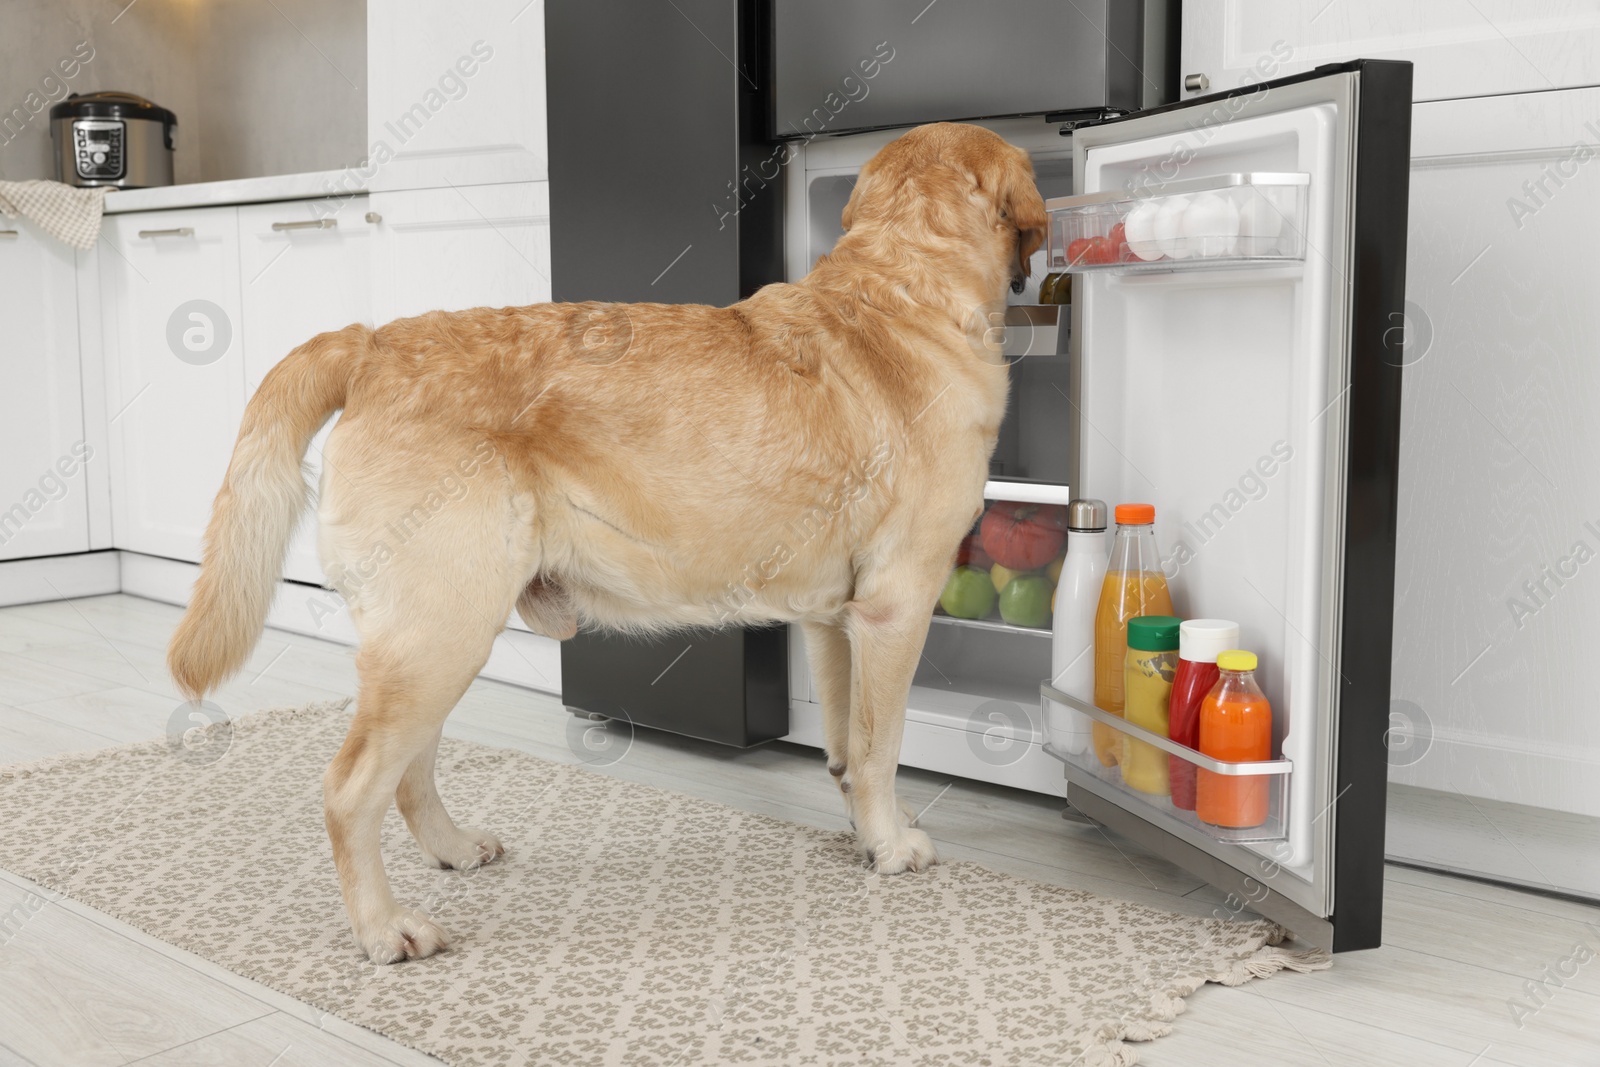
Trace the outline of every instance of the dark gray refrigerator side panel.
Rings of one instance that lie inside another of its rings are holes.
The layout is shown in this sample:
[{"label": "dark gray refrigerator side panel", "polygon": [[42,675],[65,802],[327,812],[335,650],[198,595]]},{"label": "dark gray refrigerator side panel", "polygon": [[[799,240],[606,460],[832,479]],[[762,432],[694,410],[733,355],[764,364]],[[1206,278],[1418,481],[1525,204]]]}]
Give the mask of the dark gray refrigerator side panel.
[{"label": "dark gray refrigerator side panel", "polygon": [[761,65],[764,26],[759,5],[727,0],[681,0],[675,4],[611,5],[552,0],[546,7],[553,294],[556,301],[593,300],[728,304],[781,277],[781,180],[772,181],[775,166],[758,166],[776,150],[756,142],[757,131],[767,120]]},{"label": "dark gray refrigerator side panel", "polygon": [[[615,5],[573,0],[549,0],[545,9],[550,167],[552,289],[554,300],[729,304],[782,277],[782,149],[759,140],[769,118],[762,64],[766,40],[765,5],[734,0],[679,0],[669,4]],[[734,745],[752,744],[788,733],[787,644],[782,627],[766,631],[700,630],[649,640],[585,632],[562,644],[563,698],[573,708]],[[683,660],[661,673],[686,646]]]}]

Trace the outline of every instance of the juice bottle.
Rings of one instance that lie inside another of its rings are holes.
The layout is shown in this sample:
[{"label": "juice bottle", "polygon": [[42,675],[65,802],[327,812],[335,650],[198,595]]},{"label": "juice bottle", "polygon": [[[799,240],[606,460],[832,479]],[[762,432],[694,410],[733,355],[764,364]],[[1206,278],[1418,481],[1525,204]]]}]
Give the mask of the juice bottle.
[{"label": "juice bottle", "polygon": [[[1164,737],[1168,735],[1169,701],[1177,668],[1180,620],[1170,616],[1141,616],[1128,621],[1125,669],[1125,720]],[[1126,737],[1119,760],[1123,779],[1131,788],[1161,797],[1169,793],[1168,754],[1146,742]]]},{"label": "juice bottle", "polygon": [[[1202,703],[1221,675],[1216,663],[1218,654],[1237,647],[1241,635],[1238,624],[1226,620],[1197,619],[1183,621],[1179,628],[1179,646],[1178,661],[1169,707],[1168,735],[1173,741],[1198,750],[1199,738],[1199,718]],[[1171,798],[1175,807],[1192,812],[1195,808],[1195,765],[1175,756],[1168,756]]]},{"label": "juice bottle", "polygon": [[[1117,529],[1096,612],[1095,635],[1094,705],[1120,717],[1124,712],[1124,676],[1128,619],[1142,615],[1173,615],[1169,590],[1160,563],[1153,531],[1154,507],[1148,504],[1118,504],[1114,512]],[[1121,735],[1111,728],[1095,722],[1092,729],[1094,751],[1103,766],[1115,766],[1121,757]]]},{"label": "juice bottle", "polygon": [[[1204,755],[1231,762],[1261,761],[1271,759],[1272,735],[1272,713],[1270,705],[1254,678],[1258,657],[1249,651],[1229,650],[1218,655],[1219,680],[1202,702],[1199,726],[1199,749]],[[1221,827],[1249,828],[1261,825],[1267,820],[1269,803],[1268,776],[1256,775],[1243,776],[1223,775],[1197,767],[1196,784],[1196,816],[1204,822]]]}]

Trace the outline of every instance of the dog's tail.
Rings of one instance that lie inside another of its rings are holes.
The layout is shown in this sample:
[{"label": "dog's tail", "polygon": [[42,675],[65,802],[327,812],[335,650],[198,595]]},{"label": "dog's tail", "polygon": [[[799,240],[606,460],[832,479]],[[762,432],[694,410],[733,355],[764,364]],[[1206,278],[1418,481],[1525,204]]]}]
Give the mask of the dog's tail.
[{"label": "dog's tail", "polygon": [[301,462],[312,438],[332,414],[344,406],[349,383],[370,343],[372,330],[358,323],[336,332],[322,334],[295,349],[268,373],[246,407],[233,455],[206,530],[201,569],[187,610],[172,639],[167,656],[168,667],[182,694],[196,701],[237,671],[246,661],[263,631],[289,543],[308,498]]}]

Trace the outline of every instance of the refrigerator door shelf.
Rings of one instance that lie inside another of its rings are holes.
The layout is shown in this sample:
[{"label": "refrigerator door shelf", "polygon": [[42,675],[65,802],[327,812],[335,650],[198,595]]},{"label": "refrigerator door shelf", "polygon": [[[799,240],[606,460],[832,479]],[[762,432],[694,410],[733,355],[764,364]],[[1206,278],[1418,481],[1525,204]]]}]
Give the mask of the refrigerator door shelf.
[{"label": "refrigerator door shelf", "polygon": [[1141,792],[1125,782],[1119,768],[1100,765],[1092,747],[1079,754],[1068,754],[1046,744],[1046,753],[1108,785],[1131,808],[1182,837],[1236,844],[1287,842],[1288,832],[1289,783],[1294,764],[1288,759],[1247,762],[1219,761],[1121,718],[1045,683],[1041,684],[1041,696],[1077,710],[1132,741],[1141,742],[1208,772],[1231,777],[1257,777],[1264,780],[1268,805],[1266,818],[1259,826],[1232,828],[1213,825],[1200,821],[1195,812],[1176,807],[1168,796]]},{"label": "refrigerator door shelf", "polygon": [[1143,171],[1130,184],[1133,188],[1047,200],[1050,222],[1047,246],[1048,269],[1075,273],[1104,272],[1116,274],[1208,270],[1291,263],[1305,259],[1309,172],[1228,173],[1156,183]]}]

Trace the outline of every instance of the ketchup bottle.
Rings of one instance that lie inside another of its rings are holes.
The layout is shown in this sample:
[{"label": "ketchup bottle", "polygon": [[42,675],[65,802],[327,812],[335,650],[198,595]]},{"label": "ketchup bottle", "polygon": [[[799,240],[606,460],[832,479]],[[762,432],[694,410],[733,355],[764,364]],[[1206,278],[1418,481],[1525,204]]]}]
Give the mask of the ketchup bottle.
[{"label": "ketchup bottle", "polygon": [[[1199,721],[1202,702],[1218,680],[1220,672],[1215,662],[1219,653],[1238,647],[1240,632],[1239,624],[1219,619],[1197,619],[1183,622],[1179,628],[1178,662],[1170,698],[1168,735],[1172,740],[1193,749],[1199,748]],[[1195,765],[1175,756],[1168,756],[1171,799],[1174,806],[1184,810],[1196,810]]]}]

